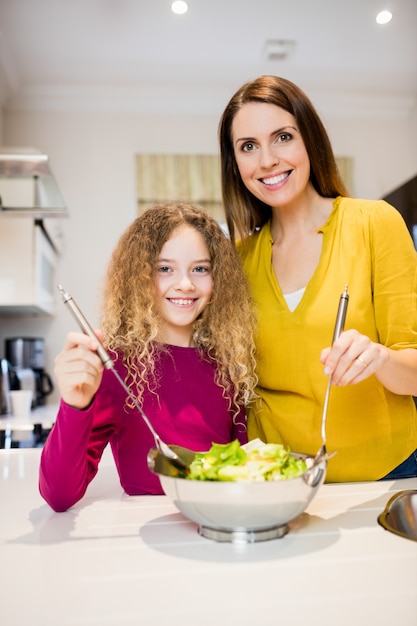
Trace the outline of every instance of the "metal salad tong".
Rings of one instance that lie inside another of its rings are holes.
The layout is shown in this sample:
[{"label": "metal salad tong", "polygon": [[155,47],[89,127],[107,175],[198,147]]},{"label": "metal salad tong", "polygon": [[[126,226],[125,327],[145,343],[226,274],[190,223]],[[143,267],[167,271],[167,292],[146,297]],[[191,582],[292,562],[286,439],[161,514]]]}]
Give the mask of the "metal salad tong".
[{"label": "metal salad tong", "polygon": [[195,452],[181,446],[166,444],[160,437],[156,431],[134,395],[115,368],[111,358],[95,334],[93,329],[70,294],[64,290],[62,286],[57,285],[63,299],[65,305],[67,305],[82,331],[91,338],[95,340],[98,344],[97,353],[106,369],[110,369],[131,400],[145,422],[152,434],[155,441],[156,446],[159,451],[167,460],[171,464],[178,470],[184,470],[188,469],[190,463],[195,456]]},{"label": "metal salad tong", "polygon": [[[343,292],[340,297],[333,337],[332,340],[332,345],[342,332],[344,328],[349,297],[348,292],[348,285],[346,284]],[[321,429],[322,445],[316,455],[315,459],[316,463],[320,458],[325,457],[329,458],[326,446],[326,427],[327,411],[331,386],[332,384],[332,375],[330,375],[328,381],[324,402],[322,417]]]}]

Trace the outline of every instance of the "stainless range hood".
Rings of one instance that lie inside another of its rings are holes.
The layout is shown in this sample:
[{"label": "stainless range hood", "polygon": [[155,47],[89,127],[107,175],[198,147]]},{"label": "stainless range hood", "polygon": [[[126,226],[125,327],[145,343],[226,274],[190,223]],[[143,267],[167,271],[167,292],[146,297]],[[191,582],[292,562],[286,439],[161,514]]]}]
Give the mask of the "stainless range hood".
[{"label": "stainless range hood", "polygon": [[68,211],[56,181],[50,168],[48,156],[33,149],[14,149],[0,148],[0,216],[29,216],[39,220],[45,217],[68,217]]}]

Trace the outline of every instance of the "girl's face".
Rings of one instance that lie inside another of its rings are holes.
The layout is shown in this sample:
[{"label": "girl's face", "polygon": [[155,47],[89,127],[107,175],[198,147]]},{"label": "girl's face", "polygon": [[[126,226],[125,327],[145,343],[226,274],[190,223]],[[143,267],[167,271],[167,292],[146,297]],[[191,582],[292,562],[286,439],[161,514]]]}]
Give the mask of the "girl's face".
[{"label": "girl's face", "polygon": [[281,108],[272,104],[251,102],[242,106],[235,116],[232,125],[232,139],[235,157],[243,183],[254,196],[269,206],[286,206],[301,196],[308,186],[310,175],[310,163],[305,146],[293,115]]},{"label": "girl's face", "polygon": [[155,267],[157,292],[159,300],[159,309],[162,315],[163,325],[158,336],[158,340],[164,343],[186,347],[192,345],[193,333],[193,323],[209,302],[213,291],[213,281],[211,261],[208,249],[204,240],[200,233],[189,225],[184,225],[175,229],[162,248]]}]

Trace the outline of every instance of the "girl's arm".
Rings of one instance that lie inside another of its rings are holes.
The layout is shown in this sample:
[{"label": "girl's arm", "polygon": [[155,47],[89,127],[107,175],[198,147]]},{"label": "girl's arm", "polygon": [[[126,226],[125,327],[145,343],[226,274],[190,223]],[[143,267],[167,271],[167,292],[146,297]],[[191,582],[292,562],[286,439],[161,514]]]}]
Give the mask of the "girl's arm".
[{"label": "girl's arm", "polygon": [[105,427],[94,429],[94,404],[93,399],[101,383],[103,368],[101,361],[95,352],[97,345],[88,337],[81,333],[68,333],[63,351],[55,359],[55,373],[62,399],[56,421],[42,450],[39,479],[40,494],[55,511],[65,511],[78,501],[84,494],[88,485],[96,474],[101,456],[110,436]]},{"label": "girl's arm", "polygon": [[110,427],[93,428],[94,420],[94,403],[85,411],[75,409],[61,401],[56,421],[42,450],[39,474],[39,489],[42,496],[49,505],[56,511],[61,512],[67,510],[83,497],[88,486],[96,474],[103,451],[109,440],[111,433]]}]

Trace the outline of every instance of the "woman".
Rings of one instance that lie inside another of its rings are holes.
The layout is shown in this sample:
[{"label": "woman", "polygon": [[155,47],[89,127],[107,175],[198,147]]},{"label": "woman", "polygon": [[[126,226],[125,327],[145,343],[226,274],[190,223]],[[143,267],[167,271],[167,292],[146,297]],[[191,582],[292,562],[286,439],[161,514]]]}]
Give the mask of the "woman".
[{"label": "woman", "polygon": [[[253,315],[246,282],[238,256],[217,222],[201,209],[182,203],[168,203],[150,208],[129,227],[119,240],[110,262],[105,286],[102,329],[105,347],[111,351],[117,370],[130,388],[163,441],[199,451],[209,450],[213,442],[224,443],[237,439],[242,443],[247,442],[245,409],[252,396],[256,381],[254,371]],[[98,345],[83,333],[70,332],[63,350],[56,358],[55,371],[62,399],[57,419],[42,451],[40,471],[40,493],[55,511],[64,511],[80,500],[97,471],[104,448],[110,443],[123,490],[130,495],[163,493],[158,477],[147,468],[147,455],[154,442],[147,425],[111,371],[105,370],[96,352]]]},{"label": "woman", "polygon": [[[242,86],[231,99],[224,112],[219,126],[224,204],[232,242],[239,238],[238,246],[251,287],[258,318],[257,342],[259,383],[257,389],[260,400],[248,413],[248,436],[271,442],[283,442],[298,452],[315,453],[321,445],[321,420],[328,375],[332,375],[327,424],[327,449],[338,453],[329,461],[327,481],[358,481],[417,475],[417,419],[413,395],[417,395],[417,256],[411,237],[400,214],[385,202],[349,198],[337,168],[329,139],[322,123],[307,96],[290,81],[274,76],[262,76]],[[347,283],[350,297],[344,333],[331,345],[339,298]]]}]

